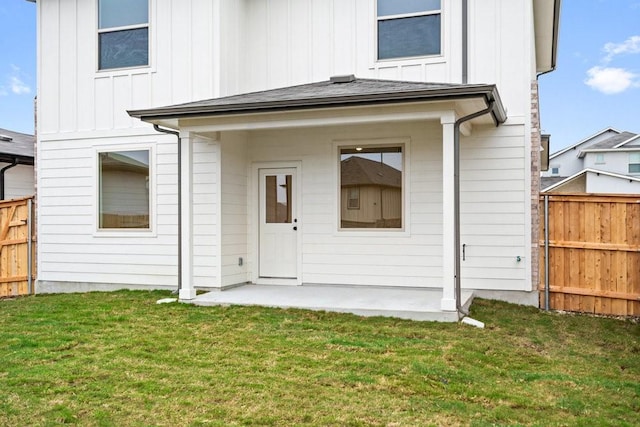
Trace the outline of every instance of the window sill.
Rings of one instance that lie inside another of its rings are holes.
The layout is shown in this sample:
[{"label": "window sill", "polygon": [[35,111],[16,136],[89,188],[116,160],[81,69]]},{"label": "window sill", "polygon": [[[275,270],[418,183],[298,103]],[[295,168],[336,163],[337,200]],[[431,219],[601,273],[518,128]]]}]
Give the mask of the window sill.
[{"label": "window sill", "polygon": [[157,233],[151,229],[146,230],[128,229],[102,229],[94,232],[92,237],[105,238],[129,238],[133,237],[138,238],[153,238],[157,237]]}]

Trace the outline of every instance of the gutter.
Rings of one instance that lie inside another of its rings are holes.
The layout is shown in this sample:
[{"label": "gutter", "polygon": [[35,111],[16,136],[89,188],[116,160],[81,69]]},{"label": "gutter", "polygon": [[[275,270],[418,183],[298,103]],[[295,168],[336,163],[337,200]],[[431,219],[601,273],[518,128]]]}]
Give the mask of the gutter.
[{"label": "gutter", "polygon": [[177,190],[178,208],[177,218],[178,226],[177,234],[178,244],[178,286],[175,292],[179,294],[179,293],[182,288],[182,199],[181,178],[182,172],[181,157],[181,138],[179,132],[162,128],[156,124],[153,125],[155,131],[167,134],[176,135],[178,145],[177,162],[178,186]]},{"label": "gutter", "polygon": [[[454,265],[454,280],[456,308],[460,319],[460,314],[466,317],[469,313],[462,307],[461,300],[461,268],[460,261],[461,257],[460,218],[460,128],[463,123],[484,115],[493,112],[495,108],[495,100],[488,101],[487,108],[460,118],[454,124],[454,244],[455,248]],[[506,120],[506,119],[496,124],[498,126]]]},{"label": "gutter", "polygon": [[559,30],[560,22],[561,4],[562,0],[556,0],[554,4],[553,23],[553,36],[551,59],[551,66],[549,70],[539,73],[535,76],[538,78],[543,75],[551,72],[556,70],[557,66],[557,55],[559,39]]},{"label": "gutter", "polygon": [[[335,108],[343,107],[427,101],[448,101],[461,99],[482,98],[488,103],[495,101],[491,112],[496,123],[503,123],[506,119],[506,113],[500,99],[495,85],[476,85],[469,87],[468,85],[464,87],[451,87],[436,89],[337,96],[332,96],[321,98],[309,98],[256,102],[247,102],[207,105],[196,105],[190,104],[142,110],[128,110],[129,115],[147,122],[157,120],[180,117],[181,118],[210,117],[214,116],[285,111],[299,109]],[[213,101],[225,100],[223,98],[218,98]]]}]

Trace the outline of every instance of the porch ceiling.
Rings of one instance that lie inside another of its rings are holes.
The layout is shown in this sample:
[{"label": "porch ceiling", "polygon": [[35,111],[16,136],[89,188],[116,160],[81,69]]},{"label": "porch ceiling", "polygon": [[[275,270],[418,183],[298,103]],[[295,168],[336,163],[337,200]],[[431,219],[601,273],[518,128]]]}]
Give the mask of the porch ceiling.
[{"label": "porch ceiling", "polygon": [[494,107],[490,115],[476,119],[476,122],[503,123],[506,119],[506,113],[495,85],[444,84],[361,79],[352,78],[338,81],[332,79],[328,81],[288,87],[151,109],[129,111],[130,115],[144,121],[175,129],[202,127],[201,131],[233,130],[357,123],[434,119],[441,118],[445,110],[460,116],[483,109],[493,103]]}]

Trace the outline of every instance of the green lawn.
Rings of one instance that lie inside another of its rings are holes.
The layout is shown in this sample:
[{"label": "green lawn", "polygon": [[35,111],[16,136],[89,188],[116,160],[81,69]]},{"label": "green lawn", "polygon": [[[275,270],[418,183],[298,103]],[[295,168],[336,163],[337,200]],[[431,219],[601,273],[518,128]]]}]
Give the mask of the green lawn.
[{"label": "green lawn", "polygon": [[471,316],[488,324],[485,330],[464,325],[417,322],[383,318],[363,318],[342,314],[247,307],[198,307],[180,304],[155,305],[157,299],[170,296],[165,292],[120,292],[67,295],[48,295],[0,301],[0,426],[77,424],[106,426],[187,425],[382,425],[388,426],[457,425],[640,425],[640,324],[629,321],[547,313],[535,309],[476,299]]}]

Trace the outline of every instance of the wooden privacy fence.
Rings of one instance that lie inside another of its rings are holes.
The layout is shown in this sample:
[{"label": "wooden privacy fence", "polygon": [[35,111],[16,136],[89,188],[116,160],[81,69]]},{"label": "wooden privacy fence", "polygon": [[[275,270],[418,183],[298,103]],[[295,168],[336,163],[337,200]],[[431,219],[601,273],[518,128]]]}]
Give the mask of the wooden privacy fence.
[{"label": "wooden privacy fence", "polygon": [[[540,228],[541,262],[541,276],[540,295],[541,307],[545,307],[546,302],[545,287],[548,282],[549,309],[627,316],[640,316],[640,197],[610,195],[566,194],[558,195],[547,194],[540,197],[540,210],[543,214]],[[548,245],[545,245],[545,222],[548,222]],[[545,272],[545,254],[548,250],[548,272]],[[548,209],[545,216],[545,198],[548,198]]]},{"label": "wooden privacy fence", "polygon": [[6,201],[0,201],[0,297],[18,296],[33,293],[33,280],[35,276],[35,247],[33,233],[32,214],[33,206],[31,197]]}]

